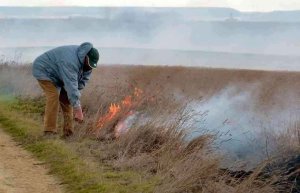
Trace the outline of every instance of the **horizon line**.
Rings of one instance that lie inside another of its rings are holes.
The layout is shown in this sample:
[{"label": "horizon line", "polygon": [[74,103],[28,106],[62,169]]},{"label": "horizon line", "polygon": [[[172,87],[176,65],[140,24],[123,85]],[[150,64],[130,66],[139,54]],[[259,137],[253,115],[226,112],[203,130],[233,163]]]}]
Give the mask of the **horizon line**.
[{"label": "horizon line", "polygon": [[196,8],[204,8],[202,9],[208,8],[231,9],[239,12],[254,13],[262,13],[281,12],[291,12],[300,11],[300,9],[290,9],[292,10],[284,9],[279,9],[267,11],[244,10],[237,9],[232,7],[228,7],[224,6],[225,7],[219,6],[214,6],[216,7],[210,6],[163,6],[143,6],[137,5],[139,6],[129,5],[119,5],[121,6],[115,5],[99,5],[95,6],[89,5],[86,6],[82,5],[52,5],[48,6],[32,5],[0,5],[0,7],[22,8],[189,8],[193,9],[192,8],[198,9]]}]

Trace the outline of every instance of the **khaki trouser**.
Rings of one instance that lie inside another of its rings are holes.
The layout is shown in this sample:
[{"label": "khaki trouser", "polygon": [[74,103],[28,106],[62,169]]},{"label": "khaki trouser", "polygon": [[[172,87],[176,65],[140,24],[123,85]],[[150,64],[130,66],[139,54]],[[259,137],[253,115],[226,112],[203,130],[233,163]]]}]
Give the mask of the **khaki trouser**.
[{"label": "khaki trouser", "polygon": [[67,93],[64,88],[61,88],[60,93],[59,91],[51,81],[43,80],[38,80],[39,84],[43,90],[45,94],[46,98],[46,104],[44,122],[44,129],[45,131],[56,132],[57,134],[57,128],[56,126],[57,122],[57,118],[59,110],[59,102],[61,107],[63,114],[64,120],[64,124],[63,129],[64,135],[71,135],[73,132],[73,109],[68,99],[67,94]]}]

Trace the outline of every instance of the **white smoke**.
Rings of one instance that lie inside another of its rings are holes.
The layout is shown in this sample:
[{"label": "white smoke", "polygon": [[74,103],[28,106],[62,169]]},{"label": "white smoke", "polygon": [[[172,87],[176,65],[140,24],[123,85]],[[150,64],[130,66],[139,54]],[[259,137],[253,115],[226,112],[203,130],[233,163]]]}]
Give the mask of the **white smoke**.
[{"label": "white smoke", "polygon": [[[276,141],[269,140],[276,135],[286,132],[286,129],[297,123],[299,119],[300,111],[297,107],[293,108],[287,105],[283,107],[275,105],[271,108],[265,109],[257,108],[257,104],[258,98],[256,98],[255,91],[260,88],[258,83],[242,85],[243,90],[240,85],[233,85],[223,89],[207,100],[201,101],[194,101],[188,107],[196,112],[206,112],[204,120],[200,122],[195,126],[196,130],[192,133],[192,137],[205,133],[217,134],[216,148],[228,158],[232,161],[246,161],[249,167],[253,166],[263,160],[268,156],[271,156],[277,146]],[[197,122],[197,118],[193,121]],[[225,165],[228,166],[228,161]]]}]

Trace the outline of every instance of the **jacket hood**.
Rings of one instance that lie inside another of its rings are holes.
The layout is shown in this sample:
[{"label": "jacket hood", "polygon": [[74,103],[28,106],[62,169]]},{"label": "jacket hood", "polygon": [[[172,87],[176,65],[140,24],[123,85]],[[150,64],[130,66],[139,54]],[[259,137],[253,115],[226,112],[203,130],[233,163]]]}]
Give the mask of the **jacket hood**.
[{"label": "jacket hood", "polygon": [[93,44],[89,43],[91,42],[86,42],[84,43],[83,43],[79,46],[77,54],[80,62],[83,64],[84,63],[84,59],[88,52],[93,48]]}]

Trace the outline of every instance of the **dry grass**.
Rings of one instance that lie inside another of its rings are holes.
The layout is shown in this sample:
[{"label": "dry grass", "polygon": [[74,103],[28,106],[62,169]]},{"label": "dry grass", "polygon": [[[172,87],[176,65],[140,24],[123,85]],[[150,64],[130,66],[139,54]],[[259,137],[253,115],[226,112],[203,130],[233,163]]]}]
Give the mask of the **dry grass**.
[{"label": "dry grass", "polygon": [[[299,96],[300,77],[298,72],[273,72],[240,70],[206,69],[178,67],[113,66],[103,66],[95,71],[90,82],[83,93],[82,102],[88,120],[82,125],[76,125],[77,133],[73,140],[75,144],[85,138],[90,137],[89,131],[93,130],[99,117],[106,113],[111,103],[118,103],[128,95],[132,94],[135,88],[143,89],[143,99],[134,106],[134,110],[140,114],[138,123],[132,125],[129,131],[116,140],[112,140],[112,137],[105,137],[107,133],[102,134],[103,138],[95,143],[81,144],[79,152],[83,156],[87,155],[92,156],[99,161],[112,166],[117,170],[135,170],[160,180],[154,192],[173,193],[220,192],[229,193],[248,192],[267,193],[275,192],[280,187],[274,186],[274,178],[262,179],[258,178],[263,168],[258,168],[253,174],[243,180],[234,178],[227,173],[220,173],[220,162],[223,158],[215,152],[211,146],[216,136],[208,135],[202,135],[191,141],[187,139],[187,131],[194,130],[193,125],[186,124],[195,116],[194,112],[188,111],[185,105],[191,100],[200,100],[210,97],[224,88],[233,84],[238,88],[235,92],[241,92],[250,84],[258,85],[252,97],[257,101],[254,105],[257,111],[272,107],[276,103],[279,107],[289,105],[299,105],[300,101],[294,100],[294,96]],[[30,75],[30,67],[20,67],[0,66],[0,83],[5,92],[15,92],[19,94],[37,93],[36,83]],[[114,128],[115,123],[126,113],[126,110],[104,127],[105,131]],[[289,138],[287,134],[276,137],[284,142]],[[297,145],[290,144],[293,148],[297,149]],[[74,144],[74,148],[79,147]],[[287,98],[291,100],[283,100]]]},{"label": "dry grass", "polygon": [[13,93],[17,95],[30,96],[37,96],[38,93],[40,93],[39,90],[33,88],[37,88],[37,83],[34,78],[31,74],[31,67],[27,66],[17,65],[13,65],[11,66],[7,64],[5,65],[0,65],[0,92],[6,94]]},{"label": "dry grass", "polygon": [[[156,98],[157,107],[166,102],[170,103],[169,99],[174,100],[183,97],[189,97],[195,99],[208,98],[228,86],[235,85],[237,88],[236,92],[241,92],[246,89],[249,84],[257,85],[253,96],[257,102],[254,106],[259,109],[270,108],[276,103],[280,108],[286,105],[299,105],[300,85],[300,72],[277,72],[246,70],[234,70],[185,67],[141,66],[115,66],[102,66],[93,73],[92,78],[86,89],[84,90],[82,100],[84,105],[92,110],[98,111],[100,106],[104,108],[112,102],[118,102],[127,95],[132,93],[132,90],[136,87],[140,88],[145,92],[149,98],[152,96]],[[37,83],[31,75],[31,66],[16,66],[0,65],[0,79],[1,89],[5,89],[19,93],[26,94],[35,94],[39,91]],[[93,96],[93,100],[88,96]]]}]

